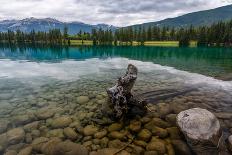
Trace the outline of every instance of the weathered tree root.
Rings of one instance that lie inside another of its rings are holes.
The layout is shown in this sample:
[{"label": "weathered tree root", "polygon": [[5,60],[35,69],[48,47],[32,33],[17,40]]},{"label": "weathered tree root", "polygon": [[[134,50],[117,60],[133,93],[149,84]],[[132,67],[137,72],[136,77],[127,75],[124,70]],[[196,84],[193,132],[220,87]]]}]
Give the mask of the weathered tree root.
[{"label": "weathered tree root", "polygon": [[134,65],[130,64],[129,64],[127,68],[127,71],[125,75],[119,78],[115,86],[114,86],[106,91],[109,97],[109,101],[108,105],[112,112],[110,117],[113,117],[113,119],[121,119],[125,117],[134,115],[138,114],[139,115],[143,115],[145,114],[147,110],[146,105],[147,107],[147,102],[142,100],[142,101],[139,100],[135,98],[134,97],[131,92],[131,88],[132,89],[137,78],[137,74],[138,70]]}]

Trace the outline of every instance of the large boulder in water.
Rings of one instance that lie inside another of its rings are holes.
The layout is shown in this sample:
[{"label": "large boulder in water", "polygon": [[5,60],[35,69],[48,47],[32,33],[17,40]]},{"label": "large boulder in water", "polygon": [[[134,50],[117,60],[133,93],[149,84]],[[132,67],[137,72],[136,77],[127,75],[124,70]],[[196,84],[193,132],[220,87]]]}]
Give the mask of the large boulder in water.
[{"label": "large boulder in water", "polygon": [[207,110],[199,108],[195,108],[187,110],[180,112],[177,116],[177,124],[185,136],[186,140],[187,139],[188,143],[196,154],[201,154],[208,155],[219,154],[219,152],[224,151],[226,150],[225,145],[223,140],[223,136],[219,121],[214,114],[213,114]]}]

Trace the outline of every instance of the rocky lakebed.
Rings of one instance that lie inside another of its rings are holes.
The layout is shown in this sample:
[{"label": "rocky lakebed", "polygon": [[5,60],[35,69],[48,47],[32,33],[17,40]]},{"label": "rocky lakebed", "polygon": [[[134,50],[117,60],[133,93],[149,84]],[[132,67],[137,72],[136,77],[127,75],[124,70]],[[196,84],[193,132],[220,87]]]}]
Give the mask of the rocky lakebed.
[{"label": "rocky lakebed", "polygon": [[[8,86],[9,81],[1,87],[0,102],[0,154],[9,155],[107,155],[175,155],[189,155],[194,154],[187,143],[183,134],[177,126],[176,121],[177,115],[182,111],[192,108],[200,107],[209,110],[219,119],[221,127],[225,135],[232,135],[232,114],[229,109],[222,112],[220,103],[225,103],[229,102],[230,98],[223,97],[228,92],[206,89],[193,89],[184,93],[179,93],[173,94],[168,91],[162,93],[170,94],[163,97],[158,92],[175,83],[169,83],[145,80],[138,82],[133,90],[136,94],[143,94],[148,100],[149,112],[144,116],[126,120],[113,122],[108,118],[103,116],[101,110],[102,104],[106,103],[108,97],[105,90],[114,84],[115,79],[95,80],[84,79],[80,82],[71,82],[61,83],[54,81],[51,84],[42,86],[38,91],[29,87],[23,87],[18,83],[12,88],[12,83]],[[155,95],[161,98],[152,99]],[[178,89],[185,89],[178,86]]]}]

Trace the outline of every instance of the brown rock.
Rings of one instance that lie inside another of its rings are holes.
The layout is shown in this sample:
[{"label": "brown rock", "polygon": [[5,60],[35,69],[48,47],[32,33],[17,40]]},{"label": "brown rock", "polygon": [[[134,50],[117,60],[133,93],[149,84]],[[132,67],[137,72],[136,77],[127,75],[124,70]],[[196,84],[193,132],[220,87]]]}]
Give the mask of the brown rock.
[{"label": "brown rock", "polygon": [[68,127],[69,128],[65,128],[64,130],[64,134],[68,139],[72,140],[76,140],[78,136],[78,135],[73,129]]},{"label": "brown rock", "polygon": [[191,155],[192,154],[190,149],[186,143],[181,140],[171,140],[171,142],[174,148],[176,154],[179,155]]},{"label": "brown rock", "polygon": [[38,119],[44,120],[52,117],[52,115],[53,117],[55,113],[53,113],[55,112],[47,108],[42,108],[38,110],[35,114]]},{"label": "brown rock", "polygon": [[20,151],[17,155],[31,155],[32,149],[32,148],[33,147],[29,146],[25,148]]},{"label": "brown rock", "polygon": [[129,124],[129,129],[133,132],[139,132],[141,128],[141,122],[139,121],[131,121],[130,126]]},{"label": "brown rock", "polygon": [[[91,155],[115,155],[115,153],[119,151],[119,149],[111,148],[106,148],[99,150],[96,152],[91,153]],[[131,155],[126,151],[124,150],[118,153],[116,154],[119,155]]]},{"label": "brown rock", "polygon": [[35,138],[37,139],[33,140],[32,145],[33,150],[38,151],[36,152],[40,152],[43,145],[44,144],[49,141],[49,139],[45,137],[38,137],[40,138]]},{"label": "brown rock", "polygon": [[115,123],[111,124],[108,128],[109,133],[110,132],[114,131],[118,131],[122,129],[123,125],[120,123]]},{"label": "brown rock", "polygon": [[166,129],[158,128],[160,127],[156,127],[152,128],[152,134],[155,136],[157,136],[161,138],[166,138],[168,135],[168,131]]},{"label": "brown rock", "polygon": [[167,128],[167,130],[169,134],[171,139],[181,139],[180,134],[181,136],[180,130],[176,127],[170,127],[172,128]]},{"label": "brown rock", "polygon": [[146,155],[158,155],[157,151],[147,151],[143,154]]},{"label": "brown rock", "polygon": [[53,153],[50,155],[87,155],[89,154],[88,150],[84,147],[78,144],[72,142],[66,141],[64,142],[62,142],[58,144],[54,147]]},{"label": "brown rock", "polygon": [[155,127],[159,127],[164,129],[172,126],[167,122],[166,122],[159,118],[154,118],[148,123],[144,125],[146,126],[144,126],[146,129],[151,130]]},{"label": "brown rock", "polygon": [[148,142],[146,141],[149,141],[150,137],[151,139],[152,134],[149,130],[145,129],[142,129],[138,134],[138,139]]},{"label": "brown rock", "polygon": [[126,143],[119,141],[121,140],[116,139],[116,140],[111,141],[110,140],[108,144],[109,148],[115,148],[120,149],[126,145]]},{"label": "brown rock", "polygon": [[24,132],[23,128],[16,128],[9,130],[6,134],[7,136],[8,144],[15,144],[19,143],[19,142],[24,140],[25,136],[25,132]]},{"label": "brown rock", "polygon": [[139,140],[135,140],[133,141],[135,145],[140,146],[145,148],[147,145],[147,143],[143,141]]},{"label": "brown rock", "polygon": [[68,116],[64,116],[57,118],[54,120],[53,121],[51,124],[51,127],[54,128],[63,128],[68,126],[70,126],[68,125],[72,123],[72,119]]},{"label": "brown rock", "polygon": [[90,125],[86,126],[83,130],[83,134],[86,136],[91,136],[98,132],[98,128],[92,125]]},{"label": "brown rock", "polygon": [[52,138],[52,139],[42,145],[41,150],[42,153],[48,155],[54,154],[53,153],[53,152],[55,148],[55,146],[59,144],[61,141],[61,139],[57,138]]},{"label": "brown rock", "polygon": [[166,152],[165,144],[160,141],[153,141],[149,143],[148,144],[146,148],[146,150],[151,151],[157,151],[159,155],[160,154],[165,154]]},{"label": "brown rock", "polygon": [[126,138],[125,137],[127,133],[127,132],[122,133],[122,132],[117,131],[113,131],[109,133],[111,134],[107,135],[111,138],[118,139],[122,140]]},{"label": "brown rock", "polygon": [[107,135],[107,131],[105,130],[98,132],[95,134],[94,135],[95,138],[100,139],[106,136]]}]

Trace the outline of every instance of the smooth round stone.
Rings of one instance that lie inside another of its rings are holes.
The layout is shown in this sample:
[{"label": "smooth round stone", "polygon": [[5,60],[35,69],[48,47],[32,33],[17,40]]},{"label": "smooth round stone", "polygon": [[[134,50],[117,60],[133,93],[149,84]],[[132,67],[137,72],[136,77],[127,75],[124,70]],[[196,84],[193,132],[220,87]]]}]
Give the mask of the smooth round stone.
[{"label": "smooth round stone", "polygon": [[[119,149],[111,148],[106,148],[99,150],[96,152],[91,152],[90,155],[112,155],[116,152],[120,150]],[[126,152],[128,151],[122,150],[120,153],[120,155],[130,155],[130,153]]]},{"label": "smooth round stone", "polygon": [[105,130],[98,132],[95,134],[94,135],[95,138],[100,139],[106,136],[107,135],[107,131]]},{"label": "smooth round stone", "polygon": [[133,143],[138,146],[145,147],[147,146],[147,143],[143,141],[139,140],[134,140]]},{"label": "smooth round stone", "polygon": [[89,152],[84,146],[68,141],[64,141],[66,142],[57,143],[59,144],[55,145],[54,150],[53,150],[51,155],[88,155],[89,153]]},{"label": "smooth round stone", "polygon": [[14,128],[16,129],[12,129],[10,130],[6,133],[8,142],[10,144],[16,144],[22,141],[23,139],[24,141],[25,135],[25,130],[24,132],[23,128]]},{"label": "smooth round stone", "polygon": [[129,129],[134,132],[139,132],[141,128],[141,122],[139,121],[132,121],[129,126]]},{"label": "smooth round stone", "polygon": [[63,128],[68,126],[72,123],[72,119],[68,116],[64,116],[57,118],[54,120],[53,121],[51,124],[51,127],[54,128]]},{"label": "smooth round stone", "polygon": [[108,145],[109,139],[106,137],[105,137],[100,140],[100,144],[101,148],[106,148]]},{"label": "smooth round stone", "polygon": [[64,134],[68,139],[75,140],[77,139],[78,135],[72,128],[65,128],[64,130]]},{"label": "smooth round stone", "polygon": [[152,134],[155,136],[157,136],[161,138],[166,138],[168,135],[168,133],[166,129],[164,129],[157,127],[153,127],[152,130]]},{"label": "smooth round stone", "polygon": [[49,141],[49,139],[45,137],[40,137],[38,138],[37,138],[33,140],[31,145],[32,145],[33,150],[36,151],[40,152],[43,145],[44,144]]},{"label": "smooth round stone", "polygon": [[17,152],[14,150],[10,150],[8,151],[3,155],[17,155]]},{"label": "smooth round stone", "polygon": [[120,123],[115,123],[111,124],[108,128],[109,133],[110,132],[114,131],[118,131],[122,129],[123,125]]},{"label": "smooth round stone", "polygon": [[151,151],[156,151],[160,154],[165,154],[166,152],[165,144],[159,141],[155,141],[148,143],[148,145],[146,146],[146,150]]},{"label": "smooth round stone", "polygon": [[166,129],[168,132],[171,139],[181,139],[181,135],[180,130],[176,127],[172,127],[170,128],[166,128]]},{"label": "smooth round stone", "polygon": [[111,138],[123,140],[125,138],[126,134],[126,132],[124,133],[122,133],[118,131],[113,131],[109,133],[111,134],[107,135]]},{"label": "smooth round stone", "polygon": [[81,96],[77,97],[77,103],[82,104],[87,103],[89,101],[89,97],[87,96]]},{"label": "smooth round stone", "polygon": [[43,109],[39,109],[35,114],[37,118],[43,120],[53,117],[55,113],[51,110],[46,108],[41,108]]},{"label": "smooth round stone", "polygon": [[171,140],[171,144],[172,144],[176,153],[176,154],[191,155],[192,155],[191,151],[187,144],[183,141],[181,140]]},{"label": "smooth round stone", "polygon": [[91,136],[98,132],[98,128],[97,127],[92,125],[87,125],[89,126],[86,126],[83,130],[84,135],[87,136]]},{"label": "smooth round stone", "polygon": [[51,130],[47,133],[47,137],[57,137],[62,139],[66,136],[64,136],[63,129],[53,129],[55,130]]},{"label": "smooth round stone", "polygon": [[39,121],[37,121],[27,124],[23,127],[26,132],[27,132],[37,129],[39,125]]},{"label": "smooth round stone", "polygon": [[145,141],[145,142],[149,141],[150,137],[151,139],[152,133],[148,130],[146,129],[142,129],[138,134],[138,139]]},{"label": "smooth round stone", "polygon": [[20,151],[17,155],[31,155],[32,151],[32,147],[30,146],[27,147],[21,150]]}]

